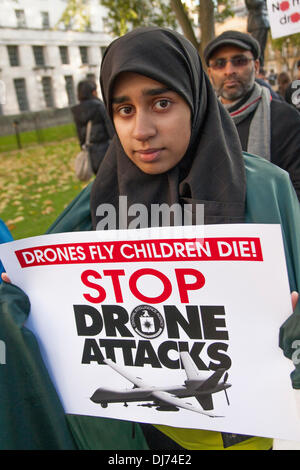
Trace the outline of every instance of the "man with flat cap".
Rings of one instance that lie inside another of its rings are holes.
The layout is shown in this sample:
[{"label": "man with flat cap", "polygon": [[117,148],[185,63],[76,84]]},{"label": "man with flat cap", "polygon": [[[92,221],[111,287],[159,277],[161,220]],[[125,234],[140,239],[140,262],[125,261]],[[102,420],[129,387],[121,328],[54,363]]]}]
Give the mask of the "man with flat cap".
[{"label": "man with flat cap", "polygon": [[237,31],[226,31],[209,43],[204,50],[204,57],[208,67],[208,74],[215,90],[220,100],[227,109],[235,123],[240,139],[243,150],[252,154],[258,155],[272,162],[288,172],[300,200],[300,114],[288,104],[271,98],[269,89],[259,85],[255,80],[259,67],[260,45],[251,35]]}]

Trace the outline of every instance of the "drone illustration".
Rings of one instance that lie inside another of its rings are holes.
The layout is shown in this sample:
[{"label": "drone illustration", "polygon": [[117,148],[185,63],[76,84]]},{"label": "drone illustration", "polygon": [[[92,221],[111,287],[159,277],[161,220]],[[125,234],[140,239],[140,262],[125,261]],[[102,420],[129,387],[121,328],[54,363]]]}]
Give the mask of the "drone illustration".
[{"label": "drone illustration", "polygon": [[[120,403],[124,402],[124,406],[128,406],[128,402],[147,402],[137,406],[154,407],[159,411],[177,411],[181,408],[206,415],[210,417],[219,417],[212,413],[205,410],[214,410],[212,395],[213,394],[224,390],[228,406],[229,402],[226,389],[232,386],[227,382],[228,374],[225,369],[219,369],[207,378],[202,377],[188,352],[181,352],[180,356],[187,378],[182,385],[158,386],[153,386],[148,384],[138,377],[134,377],[125,370],[110,359],[105,359],[104,362],[110,367],[133,384],[134,388],[119,390],[102,387],[97,389],[90,398],[90,400],[106,409],[109,403]],[[183,399],[194,396],[201,406],[201,409],[183,400]]]}]

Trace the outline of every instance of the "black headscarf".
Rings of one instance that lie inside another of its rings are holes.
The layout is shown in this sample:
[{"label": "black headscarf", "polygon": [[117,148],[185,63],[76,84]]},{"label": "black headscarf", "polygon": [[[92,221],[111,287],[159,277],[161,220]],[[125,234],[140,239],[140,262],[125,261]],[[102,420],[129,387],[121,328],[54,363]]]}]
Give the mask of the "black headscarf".
[{"label": "black headscarf", "polygon": [[242,152],[237,132],[227,112],[219,102],[209,81],[203,70],[199,55],[193,45],[181,35],[170,30],[156,27],[136,29],[111,43],[104,56],[101,67],[100,81],[103,99],[109,114],[112,118],[111,104],[114,82],[121,72],[135,72],[146,76],[167,86],[184,98],[191,108],[192,114],[192,127],[190,143],[185,156],[174,168],[163,174],[151,175],[142,172],[126,155],[117,136],[113,140],[98,171],[91,193],[91,212],[94,229],[100,219],[96,214],[97,206],[107,203],[114,205],[118,214],[118,202],[121,195],[127,196],[127,204],[143,203],[150,213],[150,204],[193,204],[204,204],[204,219],[206,224],[231,223],[240,223],[244,221],[246,181]]}]

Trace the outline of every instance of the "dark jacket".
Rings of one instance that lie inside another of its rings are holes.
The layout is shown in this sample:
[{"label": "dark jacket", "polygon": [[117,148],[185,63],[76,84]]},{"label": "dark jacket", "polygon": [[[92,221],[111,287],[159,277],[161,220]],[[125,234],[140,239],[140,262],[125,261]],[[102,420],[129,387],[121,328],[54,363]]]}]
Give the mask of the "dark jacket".
[{"label": "dark jacket", "polygon": [[298,79],[299,80],[295,80],[291,83],[289,85],[286,90],[285,95],[285,99],[288,103],[296,108],[299,113],[300,111],[300,80]]},{"label": "dark jacket", "polygon": [[96,175],[99,166],[104,156],[114,132],[106,112],[103,102],[97,98],[92,98],[94,99],[84,100],[79,104],[71,108],[76,126],[79,140],[81,146],[85,143],[86,135],[86,130],[88,121],[92,120],[92,126],[89,151],[93,171]]},{"label": "dark jacket", "polygon": [[250,32],[254,31],[258,29],[264,29],[269,28],[269,24],[268,13],[266,4],[266,0],[245,0],[246,6],[248,10],[248,22],[247,31]]},{"label": "dark jacket", "polygon": [[[5,243],[13,240],[13,238],[9,230],[2,219],[0,219],[0,243]],[[3,266],[0,259],[0,275],[4,270]],[[0,278],[0,283],[2,282],[1,277]]]},{"label": "dark jacket", "polygon": [[[300,116],[298,112],[289,105],[283,101],[272,99],[271,104],[271,162],[277,165],[288,172],[297,194],[300,202],[300,131]],[[247,151],[249,131],[250,124],[255,113],[255,110],[241,122],[236,125],[243,150]],[[244,101],[248,100],[248,94],[235,105],[227,109],[230,113],[240,108]]]}]

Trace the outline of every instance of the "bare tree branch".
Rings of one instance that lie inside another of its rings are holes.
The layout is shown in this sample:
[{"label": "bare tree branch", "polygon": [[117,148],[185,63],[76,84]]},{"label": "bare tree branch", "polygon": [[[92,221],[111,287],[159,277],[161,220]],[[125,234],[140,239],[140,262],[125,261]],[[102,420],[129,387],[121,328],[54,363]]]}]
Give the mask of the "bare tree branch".
[{"label": "bare tree branch", "polygon": [[193,29],[192,24],[187,12],[184,7],[181,1],[179,0],[170,0],[170,3],[171,7],[175,13],[178,23],[179,23],[186,38],[190,40],[195,47],[199,50],[200,45],[197,39]]}]

